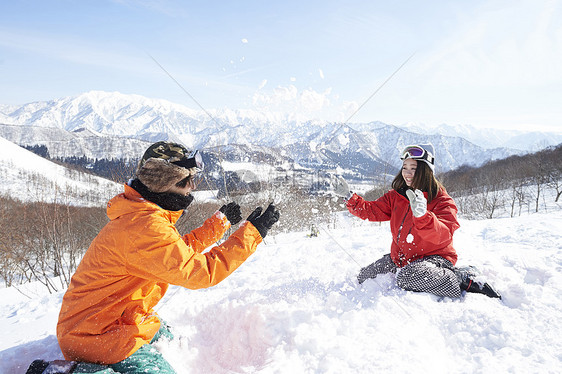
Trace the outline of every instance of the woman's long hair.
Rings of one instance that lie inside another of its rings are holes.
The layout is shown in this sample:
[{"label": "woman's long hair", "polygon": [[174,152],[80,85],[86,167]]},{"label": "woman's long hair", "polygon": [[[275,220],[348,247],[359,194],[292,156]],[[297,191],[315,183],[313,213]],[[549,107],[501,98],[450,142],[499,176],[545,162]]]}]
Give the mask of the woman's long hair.
[{"label": "woman's long hair", "polygon": [[392,183],[392,188],[397,191],[403,188],[407,188],[418,189],[428,194],[428,202],[431,202],[437,195],[440,189],[443,188],[442,184],[438,181],[430,167],[423,161],[416,160],[417,165],[411,187],[408,187],[402,175],[402,166],[399,172],[394,179]]}]

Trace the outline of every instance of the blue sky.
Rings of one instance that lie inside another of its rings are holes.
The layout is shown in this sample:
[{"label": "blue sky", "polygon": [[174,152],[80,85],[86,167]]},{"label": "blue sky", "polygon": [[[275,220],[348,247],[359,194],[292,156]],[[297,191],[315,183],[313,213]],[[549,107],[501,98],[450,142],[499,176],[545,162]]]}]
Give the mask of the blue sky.
[{"label": "blue sky", "polygon": [[[0,104],[20,104],[77,95],[91,90],[115,91],[169,100],[196,109],[197,105],[160,69],[150,56],[157,60],[205,109],[248,109],[294,113],[301,117],[345,121],[363,104],[349,122],[381,121],[397,125],[408,122],[423,123],[429,126],[467,124],[479,127],[531,127],[562,131],[562,0],[340,1],[157,1],[101,0],[27,1],[2,1],[0,14]],[[411,55],[410,60],[369,100],[365,102]]]}]

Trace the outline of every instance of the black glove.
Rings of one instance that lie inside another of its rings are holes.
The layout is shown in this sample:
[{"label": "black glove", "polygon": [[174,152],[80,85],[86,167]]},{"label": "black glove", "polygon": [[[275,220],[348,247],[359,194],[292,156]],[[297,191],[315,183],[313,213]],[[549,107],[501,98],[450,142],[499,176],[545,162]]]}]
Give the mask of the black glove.
[{"label": "black glove", "polygon": [[235,202],[230,202],[230,203],[222,206],[219,210],[220,211],[224,214],[229,221],[230,221],[231,225],[234,225],[241,221],[242,219],[240,206]]},{"label": "black glove", "polygon": [[359,273],[357,277],[359,284],[361,284],[367,279],[371,278],[375,278],[377,274],[375,268],[375,263],[374,263],[362,268]]},{"label": "black glove", "polygon": [[248,216],[247,220],[253,224],[260,234],[263,240],[266,235],[269,229],[279,220],[280,214],[278,209],[271,203],[262,215],[262,207],[257,208]]}]

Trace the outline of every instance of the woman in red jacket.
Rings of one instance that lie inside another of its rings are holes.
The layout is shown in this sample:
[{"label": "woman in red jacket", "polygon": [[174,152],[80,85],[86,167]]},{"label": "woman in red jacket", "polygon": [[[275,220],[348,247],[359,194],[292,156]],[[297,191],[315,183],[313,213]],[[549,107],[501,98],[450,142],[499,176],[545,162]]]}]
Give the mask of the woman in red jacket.
[{"label": "woman in red jacket", "polygon": [[[434,176],[434,147],[430,144],[420,144],[406,147],[401,154],[402,168],[393,181],[391,190],[375,201],[367,201],[350,191],[347,196],[347,207],[350,212],[362,219],[372,221],[389,221],[393,239],[390,253],[373,263],[361,269],[358,278],[360,284],[370,278],[375,278],[378,274],[391,272],[395,273],[398,286],[406,290],[432,293],[436,295],[457,298],[461,296],[461,291],[483,293],[488,296],[500,298],[499,294],[488,284],[479,284],[471,280],[475,275],[472,268],[456,268],[457,255],[452,243],[454,231],[460,227],[457,218],[457,208],[454,202]],[[345,181],[341,180],[341,185],[336,188],[341,193],[348,189]]]}]

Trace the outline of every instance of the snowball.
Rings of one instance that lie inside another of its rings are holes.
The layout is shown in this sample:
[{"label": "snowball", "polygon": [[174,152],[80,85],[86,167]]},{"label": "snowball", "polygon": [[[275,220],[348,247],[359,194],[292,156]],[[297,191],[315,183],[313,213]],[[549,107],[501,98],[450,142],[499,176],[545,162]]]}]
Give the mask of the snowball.
[{"label": "snowball", "polygon": [[414,237],[410,232],[406,238],[406,242],[411,244],[412,242],[413,244]]}]

